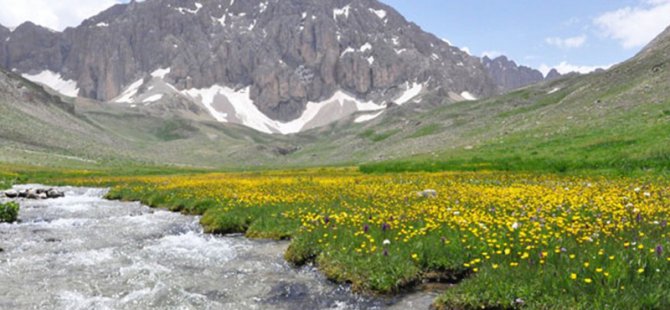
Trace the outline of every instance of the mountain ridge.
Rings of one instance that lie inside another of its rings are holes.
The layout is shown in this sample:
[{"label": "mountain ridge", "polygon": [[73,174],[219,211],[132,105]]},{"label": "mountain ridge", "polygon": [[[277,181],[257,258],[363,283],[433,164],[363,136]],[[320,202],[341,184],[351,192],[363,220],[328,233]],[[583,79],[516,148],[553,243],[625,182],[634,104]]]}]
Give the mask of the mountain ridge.
[{"label": "mountain ridge", "polygon": [[[148,1],[117,5],[61,33],[61,39],[54,42],[51,37],[60,35],[28,23],[15,31],[30,31],[49,38],[40,46],[32,42],[13,42],[24,38],[12,32],[4,65],[25,74],[35,74],[47,69],[65,81],[75,81],[81,96],[106,101],[116,98],[130,85],[157,70],[169,68],[166,79],[179,90],[204,89],[217,85],[233,88],[250,87],[249,96],[260,111],[274,120],[289,121],[298,118],[309,101],[319,102],[329,98],[340,89],[363,101],[391,101],[409,85],[418,83],[430,88],[445,87],[458,94],[467,92],[479,97],[492,95],[494,88],[477,60],[407,21],[390,7],[373,0],[337,1],[216,1]],[[22,62],[29,56],[33,59],[34,65]],[[33,53],[41,53],[44,57],[33,57]]]},{"label": "mountain ridge", "polygon": [[[57,32],[26,22],[12,32],[5,31],[0,50],[3,65],[37,82],[49,85],[68,96],[79,96],[110,102],[125,103],[128,107],[165,109],[164,98],[193,102],[180,107],[198,105],[199,112],[221,122],[239,123],[267,133],[292,133],[324,125],[359,112],[368,112],[359,119],[372,119],[382,114],[387,104],[404,104],[428,90],[440,90],[454,101],[469,100],[495,95],[500,90],[480,60],[443,41],[410,22],[389,6],[374,0],[307,1],[303,0],[277,1],[148,1],[116,5],[84,21],[78,26]],[[153,88],[165,89],[163,93],[145,91]]]}]

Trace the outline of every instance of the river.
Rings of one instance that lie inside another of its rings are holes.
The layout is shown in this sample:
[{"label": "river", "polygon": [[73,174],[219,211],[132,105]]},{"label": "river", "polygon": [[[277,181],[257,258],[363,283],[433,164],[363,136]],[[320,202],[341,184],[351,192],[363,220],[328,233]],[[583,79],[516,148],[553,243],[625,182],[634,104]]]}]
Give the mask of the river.
[{"label": "river", "polygon": [[[242,236],[219,236],[204,234],[197,217],[149,208],[138,203],[104,200],[105,189],[65,187],[66,197],[52,200],[21,201],[20,223],[0,225],[0,305],[0,309],[299,309],[427,309],[435,297],[434,293],[419,293],[391,299],[366,297],[353,294],[347,286],[335,284],[327,280],[311,267],[295,268],[286,263],[282,256],[289,243],[281,241],[248,240]],[[34,188],[39,186],[18,186],[14,189]]]}]

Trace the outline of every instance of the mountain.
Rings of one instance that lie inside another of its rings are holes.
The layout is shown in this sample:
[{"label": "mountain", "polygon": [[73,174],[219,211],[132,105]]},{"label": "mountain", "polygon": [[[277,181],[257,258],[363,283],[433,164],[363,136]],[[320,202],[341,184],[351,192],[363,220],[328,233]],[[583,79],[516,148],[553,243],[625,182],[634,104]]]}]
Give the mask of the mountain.
[{"label": "mountain", "polygon": [[552,69],[545,79],[544,75],[538,70],[525,66],[519,66],[514,61],[510,60],[505,56],[500,56],[494,59],[484,56],[482,62],[488,73],[498,87],[499,91],[502,93],[506,92],[530,85],[558,78],[561,76],[556,69]]},{"label": "mountain", "polygon": [[27,22],[8,34],[5,30],[3,65],[35,81],[48,85],[66,95],[84,97],[128,106],[139,109],[158,108],[166,101],[190,113],[205,115],[220,122],[237,123],[268,133],[293,133],[317,127],[361,113],[367,120],[379,116],[389,104],[402,105],[427,90],[439,89],[455,100],[482,98],[496,94],[496,87],[479,60],[422,30],[390,7],[374,0],[286,0],[280,1],[250,0],[246,1],[222,0],[199,1],[191,0],[148,0],[117,5],[60,34]]},{"label": "mountain", "polygon": [[155,111],[139,111],[116,106],[104,105],[87,99],[65,100],[51,91],[16,74],[0,68],[0,157],[0,161],[39,166],[73,166],[126,165],[130,162],[154,165],[195,165],[199,167],[215,166],[219,167],[242,162],[249,166],[276,161],[285,155],[295,151],[296,147],[283,136],[271,137],[243,127],[220,124],[213,121],[197,120],[176,116],[166,117]]},{"label": "mountain", "polygon": [[[20,154],[15,157],[24,158],[30,154],[60,154],[60,159],[86,155],[92,157],[96,157],[112,153],[114,149],[110,145],[122,146],[105,132],[75,113],[75,105],[69,102],[65,102],[58,96],[49,93],[39,86],[17,75],[0,68],[0,127],[0,153],[6,158],[10,154]],[[118,157],[124,156],[118,147]],[[40,161],[32,164],[42,164]]]},{"label": "mountain", "polygon": [[[306,130],[294,135],[268,135],[234,124],[223,124],[206,115],[202,116],[196,106],[182,114],[167,113],[172,109],[190,109],[181,90],[155,104],[168,110],[129,108],[121,104],[106,104],[81,98],[64,101],[16,74],[4,71],[0,77],[0,154],[0,161],[32,163],[47,156],[50,163],[56,158],[78,161],[115,162],[123,163],[127,161],[158,164],[192,165],[202,167],[289,167],[313,165],[370,163],[396,159],[427,160],[454,160],[461,162],[496,160],[512,166],[517,160],[553,162],[561,167],[563,160],[573,160],[577,164],[595,169],[604,165],[645,163],[669,159],[670,103],[667,85],[670,74],[670,30],[667,30],[632,59],[608,69],[585,75],[567,75],[558,79],[528,86],[505,94],[471,102],[453,102],[452,93],[423,89],[422,103],[390,108],[376,118],[361,122],[358,114],[338,120],[326,126]],[[163,71],[141,81],[154,89],[161,85]],[[148,87],[140,85],[137,92],[148,91]]]},{"label": "mountain", "polygon": [[548,73],[545,78],[545,80],[549,81],[557,79],[563,76],[556,70],[558,69],[551,69]]},{"label": "mountain", "polygon": [[[451,169],[482,167],[497,169],[533,169],[540,167],[558,172],[574,169],[604,169],[613,168],[629,171],[659,168],[670,169],[670,93],[668,87],[670,74],[670,27],[634,57],[610,68],[583,75],[573,74],[479,101],[446,105],[431,109],[418,107],[411,113],[398,111],[363,126],[325,137],[335,145],[347,145],[348,156],[373,162],[381,160],[405,160],[401,162],[381,163],[381,168],[444,167]],[[309,154],[325,146],[305,147],[302,152]]]}]

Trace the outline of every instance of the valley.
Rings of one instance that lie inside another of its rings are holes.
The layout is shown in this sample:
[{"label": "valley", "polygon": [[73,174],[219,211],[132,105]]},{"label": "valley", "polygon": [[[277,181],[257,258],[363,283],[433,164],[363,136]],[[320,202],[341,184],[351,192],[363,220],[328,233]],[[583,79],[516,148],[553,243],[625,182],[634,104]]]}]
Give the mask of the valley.
[{"label": "valley", "polygon": [[[120,2],[71,26],[56,31],[29,21],[10,28],[0,25],[0,190],[37,185],[62,188],[66,196],[50,200],[18,198],[0,191],[0,222],[0,278],[14,279],[12,288],[0,293],[0,308],[54,307],[145,309],[192,307],[240,308],[391,309],[419,308],[456,309],[662,309],[670,307],[668,273],[670,135],[670,26],[628,59],[606,67],[579,73],[547,67],[539,70],[499,53],[476,56],[410,21],[386,1],[366,0],[306,1],[150,0]],[[35,279],[47,272],[37,301],[21,294],[30,284],[19,280],[25,272]],[[563,54],[581,53],[560,42]],[[30,266],[34,258],[53,272]],[[111,274],[112,283],[100,281],[104,274]],[[119,230],[133,233],[105,236]],[[69,275],[56,272],[61,266]]]}]

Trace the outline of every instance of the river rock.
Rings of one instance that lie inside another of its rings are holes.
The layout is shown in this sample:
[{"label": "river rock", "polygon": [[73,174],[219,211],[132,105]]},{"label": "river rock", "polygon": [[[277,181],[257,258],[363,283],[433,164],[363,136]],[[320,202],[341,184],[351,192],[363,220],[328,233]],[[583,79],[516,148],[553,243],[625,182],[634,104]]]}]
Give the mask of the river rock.
[{"label": "river rock", "polygon": [[60,198],[65,196],[63,192],[51,189],[45,194],[47,194],[47,198],[53,199],[54,198]]},{"label": "river rock", "polygon": [[34,190],[28,190],[26,196],[27,199],[39,199],[38,193]]},{"label": "river rock", "polygon": [[20,195],[19,194],[17,191],[13,190],[8,190],[4,192],[4,195],[8,198],[16,198]]},{"label": "river rock", "polygon": [[21,198],[27,198],[28,192],[28,190],[21,190],[23,191],[19,191],[19,193],[18,197]]}]

